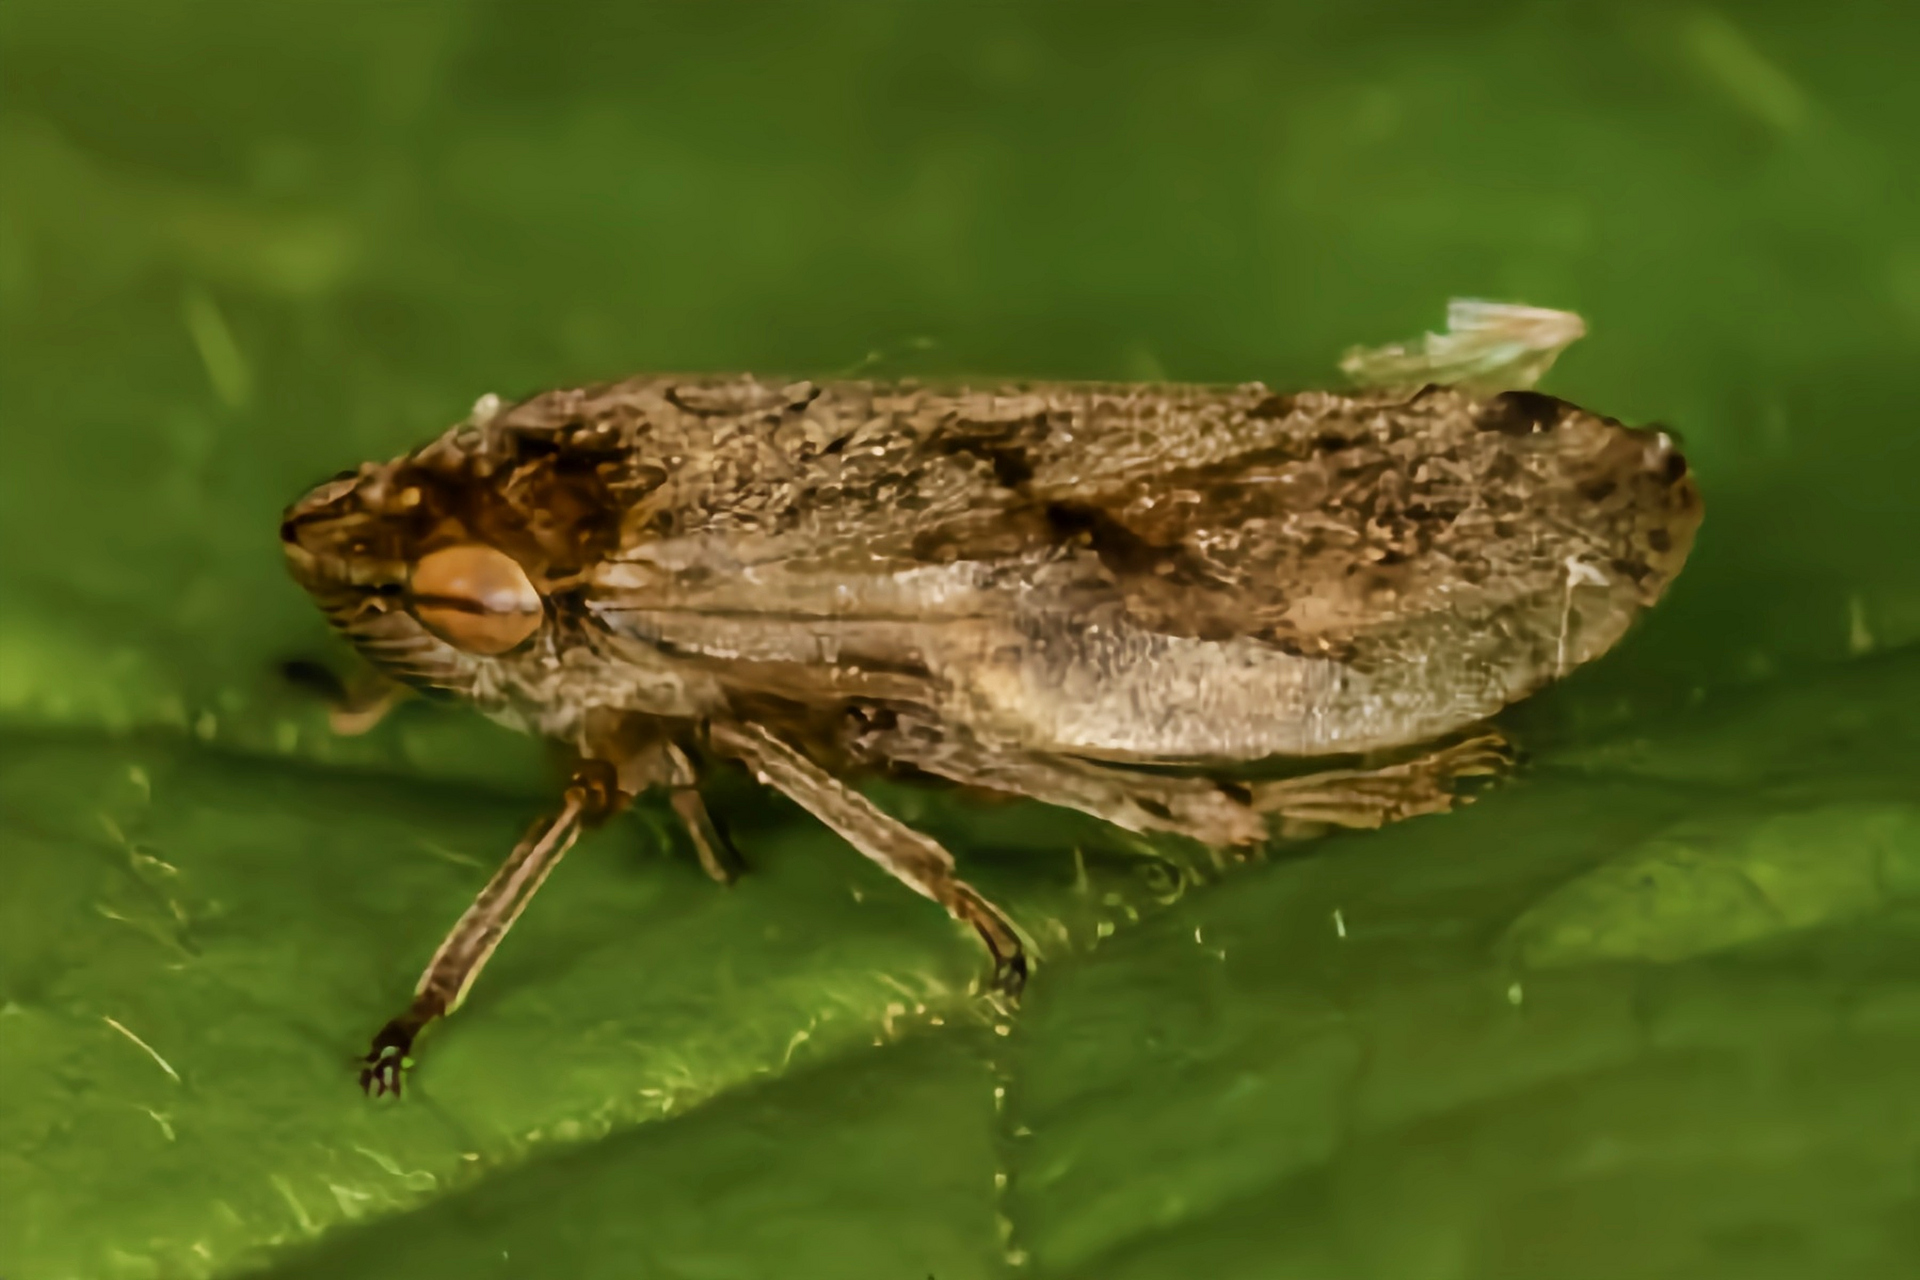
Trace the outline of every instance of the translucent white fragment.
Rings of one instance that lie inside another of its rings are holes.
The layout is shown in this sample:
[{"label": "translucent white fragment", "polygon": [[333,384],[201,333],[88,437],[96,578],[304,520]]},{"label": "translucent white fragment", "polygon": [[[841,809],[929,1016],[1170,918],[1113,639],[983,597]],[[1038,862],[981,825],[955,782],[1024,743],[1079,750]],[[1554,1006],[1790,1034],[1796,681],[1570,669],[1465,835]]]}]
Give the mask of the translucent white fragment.
[{"label": "translucent white fragment", "polygon": [[477,427],[484,427],[490,424],[501,412],[504,406],[500,396],[493,393],[487,393],[480,396],[473,405],[468,419],[468,424]]},{"label": "translucent white fragment", "polygon": [[1360,386],[1413,387],[1429,384],[1458,386],[1471,392],[1488,393],[1532,387],[1566,348],[1586,334],[1585,321],[1573,312],[1472,299],[1457,299],[1449,302],[1445,334],[1428,333],[1416,341],[1373,348],[1355,347],[1343,356],[1339,368]]}]

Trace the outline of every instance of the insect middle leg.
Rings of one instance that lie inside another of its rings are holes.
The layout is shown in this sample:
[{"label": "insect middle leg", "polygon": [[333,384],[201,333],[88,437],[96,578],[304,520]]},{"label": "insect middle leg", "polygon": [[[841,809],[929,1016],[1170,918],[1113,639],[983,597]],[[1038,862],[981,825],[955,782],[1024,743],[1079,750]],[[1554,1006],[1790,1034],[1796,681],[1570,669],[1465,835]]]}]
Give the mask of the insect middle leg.
[{"label": "insect middle leg", "polygon": [[629,799],[657,787],[666,790],[670,804],[683,823],[705,872],[720,884],[731,884],[744,869],[744,862],[711,815],[698,788],[699,775],[692,760],[657,720],[644,716],[600,711],[589,713],[580,744],[584,755],[609,767],[620,794]]},{"label": "insect middle leg", "polygon": [[663,747],[670,804],[681,820],[695,848],[703,868],[712,879],[724,885],[731,885],[745,869],[743,860],[731,842],[715,822],[697,786],[698,776],[691,761],[678,746],[667,742]]},{"label": "insect middle leg", "polygon": [[956,875],[952,855],[934,839],[898,821],[795,749],[759,726],[715,723],[709,733],[715,749],[740,761],[764,783],[781,791],[910,888],[936,901],[978,933],[994,961],[994,988],[1016,998],[1028,976],[1028,962],[1019,938],[1004,913]]}]

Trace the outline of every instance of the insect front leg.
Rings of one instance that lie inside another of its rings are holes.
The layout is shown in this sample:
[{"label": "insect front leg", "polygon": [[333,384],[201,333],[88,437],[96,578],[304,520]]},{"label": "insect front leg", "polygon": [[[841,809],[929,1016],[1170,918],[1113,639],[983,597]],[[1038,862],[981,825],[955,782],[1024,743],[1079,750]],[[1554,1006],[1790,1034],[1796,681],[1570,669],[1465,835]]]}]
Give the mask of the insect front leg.
[{"label": "insect front leg", "polygon": [[902,882],[935,901],[978,933],[993,959],[995,989],[1017,998],[1028,976],[1028,961],[1019,938],[1005,914],[957,876],[951,854],[932,838],[902,823],[760,726],[716,723],[709,732],[713,747],[745,764],[762,783],[781,791]]},{"label": "insect front leg", "polygon": [[399,1092],[414,1041],[426,1026],[456,1009],[505,936],[549,874],[575,842],[583,827],[616,810],[621,799],[603,768],[586,761],[565,792],[560,810],[535,822],[439,946],[420,978],[408,1010],[387,1023],[376,1035],[359,1074],[362,1088],[374,1095]]}]

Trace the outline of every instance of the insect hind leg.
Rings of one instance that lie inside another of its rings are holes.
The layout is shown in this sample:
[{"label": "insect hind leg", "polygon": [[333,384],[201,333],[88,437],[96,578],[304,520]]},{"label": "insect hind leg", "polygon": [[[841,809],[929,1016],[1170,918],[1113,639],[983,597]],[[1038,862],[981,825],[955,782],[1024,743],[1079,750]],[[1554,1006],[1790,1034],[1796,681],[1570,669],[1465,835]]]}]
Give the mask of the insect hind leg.
[{"label": "insect hind leg", "polygon": [[851,745],[864,758],[914,769],[964,786],[1033,799],[1082,812],[1131,832],[1172,832],[1212,846],[1248,846],[1266,838],[1265,820],[1228,789],[1208,778],[1152,773],[1079,758],[985,747],[967,735],[900,719],[888,729],[864,732]]},{"label": "insect hind leg", "polygon": [[1468,800],[1455,788],[1463,778],[1500,776],[1512,767],[1515,755],[1509,740],[1496,730],[1490,729],[1391,764],[1325,771],[1247,784],[1251,809],[1278,821],[1282,834],[1304,834],[1323,826],[1369,829],[1425,814],[1445,812]]},{"label": "insect hind leg", "polygon": [[1151,772],[1080,758],[986,748],[962,734],[932,732],[923,724],[899,723],[887,730],[863,733],[853,745],[866,758],[900,764],[964,785],[1023,796],[1086,813],[1132,832],[1172,832],[1215,847],[1247,847],[1264,842],[1276,822],[1283,836],[1327,826],[1372,828],[1422,814],[1446,811],[1464,801],[1455,786],[1464,777],[1498,775],[1512,766],[1512,751],[1505,737],[1490,729],[1392,763],[1316,772],[1271,780],[1244,782]]}]

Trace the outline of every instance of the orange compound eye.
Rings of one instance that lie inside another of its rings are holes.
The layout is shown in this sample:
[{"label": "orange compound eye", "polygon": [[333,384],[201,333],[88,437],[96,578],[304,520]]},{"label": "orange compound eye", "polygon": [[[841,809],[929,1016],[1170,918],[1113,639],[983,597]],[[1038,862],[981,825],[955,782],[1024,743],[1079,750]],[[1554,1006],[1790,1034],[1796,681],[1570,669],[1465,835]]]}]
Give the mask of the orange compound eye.
[{"label": "orange compound eye", "polygon": [[510,555],[488,545],[468,544],[446,547],[427,554],[414,565],[409,582],[410,609],[414,616],[435,635],[465,652],[483,656],[503,654],[524,642],[540,628],[544,615],[542,599],[522,567]]}]

